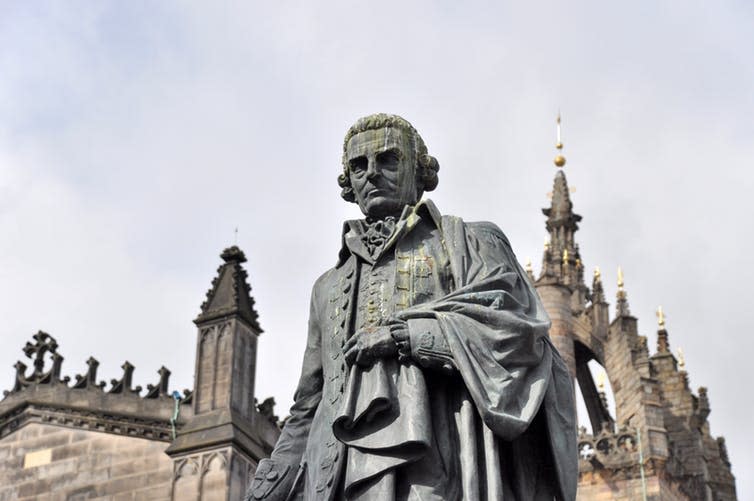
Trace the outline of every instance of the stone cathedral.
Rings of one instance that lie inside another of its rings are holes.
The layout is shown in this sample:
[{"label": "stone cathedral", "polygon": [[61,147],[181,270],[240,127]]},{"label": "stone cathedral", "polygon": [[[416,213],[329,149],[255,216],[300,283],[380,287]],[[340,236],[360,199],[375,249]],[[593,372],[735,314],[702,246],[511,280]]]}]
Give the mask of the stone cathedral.
[{"label": "stone cathedral", "polygon": [[[74,378],[63,374],[63,352],[54,337],[40,330],[22,349],[25,361],[16,363],[15,383],[0,402],[0,501],[159,500],[182,501],[240,501],[259,459],[268,455],[276,442],[281,424],[274,412],[272,398],[259,402],[255,396],[257,344],[261,331],[244,268],[245,254],[234,245],[221,253],[222,262],[196,320],[197,333],[194,389],[179,392],[169,389],[169,369],[161,367],[150,385],[133,385],[134,366],[125,361],[121,378],[107,383],[97,379],[98,361],[92,357]],[[735,483],[723,438],[712,436],[709,423],[710,406],[706,389],[690,390],[682,358],[672,354],[661,311],[656,349],[651,354],[645,336],[638,334],[637,319],[632,316],[621,276],[612,320],[598,270],[587,287],[575,234],[582,217],[574,213],[563,168],[566,159],[559,153],[550,207],[543,209],[549,235],[538,277],[528,263],[526,269],[552,320],[550,336],[568,365],[585,403],[592,433],[581,427],[578,500],[676,500],[735,501]],[[590,362],[607,375],[615,402],[615,416],[609,413],[604,383],[593,379]]]}]

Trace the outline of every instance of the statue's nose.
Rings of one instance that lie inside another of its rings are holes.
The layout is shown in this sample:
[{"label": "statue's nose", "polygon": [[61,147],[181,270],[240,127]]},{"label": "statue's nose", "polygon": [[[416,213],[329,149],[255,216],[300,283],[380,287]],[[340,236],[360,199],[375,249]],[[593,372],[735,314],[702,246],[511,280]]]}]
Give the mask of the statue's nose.
[{"label": "statue's nose", "polygon": [[373,156],[368,158],[368,163],[367,167],[366,176],[369,180],[375,177],[379,174],[377,166],[376,158]]}]

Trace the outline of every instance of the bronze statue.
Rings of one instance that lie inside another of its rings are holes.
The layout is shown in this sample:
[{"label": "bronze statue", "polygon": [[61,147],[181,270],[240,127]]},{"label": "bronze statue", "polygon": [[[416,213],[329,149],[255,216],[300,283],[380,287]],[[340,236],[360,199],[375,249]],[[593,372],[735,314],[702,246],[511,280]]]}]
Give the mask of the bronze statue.
[{"label": "bronze statue", "polygon": [[549,320],[538,297],[518,263],[503,232],[490,222],[466,223],[459,218],[441,215],[430,200],[421,200],[423,193],[437,187],[439,166],[416,131],[404,118],[379,113],[358,120],[347,132],[343,148],[343,172],[338,179],[344,199],[358,204],[366,219],[345,222],[338,263],[318,279],[312,290],[308,340],[294,405],[271,457],[260,462],[246,499],[287,500],[575,500],[577,476],[576,432],[573,387],[566,367],[548,337]]}]

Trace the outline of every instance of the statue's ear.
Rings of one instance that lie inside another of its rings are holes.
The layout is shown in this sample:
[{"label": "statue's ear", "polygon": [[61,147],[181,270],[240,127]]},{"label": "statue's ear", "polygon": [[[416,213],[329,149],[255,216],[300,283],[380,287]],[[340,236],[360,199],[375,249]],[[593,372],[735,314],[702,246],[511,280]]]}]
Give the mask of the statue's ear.
[{"label": "statue's ear", "polygon": [[432,191],[437,187],[439,180],[438,175],[439,167],[439,163],[436,158],[428,154],[422,154],[419,159],[419,165],[421,173],[421,178],[424,189],[424,191]]},{"label": "statue's ear", "polygon": [[349,202],[356,203],[355,196],[351,184],[350,179],[345,171],[338,176],[338,184],[341,188],[341,197],[345,200]]}]

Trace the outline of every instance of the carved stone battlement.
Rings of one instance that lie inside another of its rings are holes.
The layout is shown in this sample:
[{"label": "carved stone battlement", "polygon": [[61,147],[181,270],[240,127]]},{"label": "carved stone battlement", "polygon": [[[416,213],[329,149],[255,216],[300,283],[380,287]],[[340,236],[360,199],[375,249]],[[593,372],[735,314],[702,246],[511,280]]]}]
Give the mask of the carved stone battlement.
[{"label": "carved stone battlement", "polygon": [[119,375],[107,382],[98,377],[100,361],[89,356],[82,371],[72,377],[63,374],[63,359],[57,339],[47,333],[39,331],[23,348],[24,358],[15,364],[15,379],[0,401],[0,499],[47,499],[52,494],[72,499],[125,497],[136,499],[240,499],[258,460],[269,454],[280,433],[281,424],[275,413],[273,398],[256,400],[254,393],[257,336],[261,333],[243,264],[247,258],[237,246],[223,250],[221,265],[197,320],[197,371],[194,375],[195,387],[178,392],[170,389],[171,372],[163,365],[146,385],[137,384],[134,364],[124,361]]},{"label": "carved stone battlement", "polygon": [[[638,440],[636,431],[625,427],[616,432],[605,428],[595,435],[588,434],[583,426],[579,431],[578,446],[582,469],[591,469],[608,468],[612,469],[629,468],[639,464]],[[587,462],[589,467],[582,463]]]},{"label": "carved stone battlement", "polygon": [[[75,382],[69,387],[70,376],[61,377],[62,364],[64,357],[57,351],[58,343],[52,336],[45,332],[39,330],[33,337],[34,343],[28,341],[23,349],[24,354],[32,360],[33,371],[27,375],[27,365],[20,361],[15,364],[16,373],[14,385],[11,391],[3,391],[4,399],[15,393],[24,391],[35,385],[61,385],[74,390],[96,390],[113,395],[130,395],[141,396],[142,386],[133,386],[133,374],[135,367],[126,360],[122,366],[123,376],[119,379],[111,379],[110,388],[106,389],[107,384],[104,380],[97,382],[97,374],[99,363],[93,356],[86,361],[87,371],[83,374],[74,375]],[[153,399],[162,397],[170,399],[179,398],[183,404],[189,404],[192,391],[185,389],[182,397],[177,397],[168,391],[168,385],[171,372],[164,366],[157,371],[159,378],[157,384],[147,384],[147,392],[140,398]],[[51,360],[49,369],[45,371],[47,354]]]},{"label": "carved stone battlement", "polygon": [[[111,380],[109,390],[105,381],[97,381],[98,361],[91,356],[87,361],[87,372],[75,375],[73,385],[69,376],[61,377],[63,357],[58,351],[58,342],[48,333],[38,331],[22,350],[31,361],[33,370],[29,371],[27,365],[19,360],[15,365],[16,371],[13,389],[4,392],[4,397],[0,404],[0,439],[29,422],[40,422],[163,441],[170,441],[172,427],[180,428],[192,412],[191,402],[192,392],[185,389],[182,396],[177,392],[170,393],[168,389],[170,371],[162,366],[158,371],[159,379],[156,384],[148,384],[146,393],[141,396],[142,386],[132,386],[134,366],[127,361],[122,365],[123,373],[121,378]],[[180,403],[176,418],[176,402]]]}]

